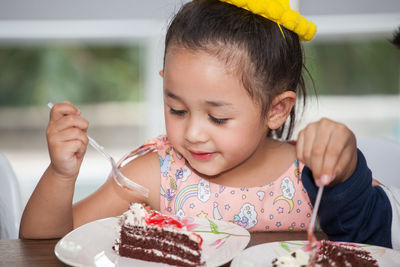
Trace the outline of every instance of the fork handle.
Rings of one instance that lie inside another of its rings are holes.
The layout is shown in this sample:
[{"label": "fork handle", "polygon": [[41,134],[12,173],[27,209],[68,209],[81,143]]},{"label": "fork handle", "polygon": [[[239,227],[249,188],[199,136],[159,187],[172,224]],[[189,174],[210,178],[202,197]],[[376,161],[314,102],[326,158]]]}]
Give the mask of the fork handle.
[{"label": "fork handle", "polygon": [[89,136],[87,136],[89,140],[89,144],[99,152],[104,155],[107,159],[112,160],[112,158],[104,149],[104,147],[97,143],[94,139]]}]

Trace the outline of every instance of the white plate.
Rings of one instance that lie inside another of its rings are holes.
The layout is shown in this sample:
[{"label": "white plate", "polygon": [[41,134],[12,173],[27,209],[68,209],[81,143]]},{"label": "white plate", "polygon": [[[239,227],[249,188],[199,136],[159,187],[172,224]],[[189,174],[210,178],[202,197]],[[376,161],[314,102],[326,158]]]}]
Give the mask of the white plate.
[{"label": "white plate", "polygon": [[[112,248],[119,235],[118,230],[118,217],[113,217],[95,221],[84,225],[72,231],[62,238],[55,246],[55,254],[60,261],[73,266],[141,266],[152,267],[169,266],[169,265],[138,260],[119,256]],[[190,226],[191,231],[196,232],[203,238],[203,251],[202,256],[207,266],[218,266],[227,263],[240,253],[247,245],[250,239],[250,235],[247,230],[235,224],[227,222],[194,217],[187,217],[186,223],[190,222]]]},{"label": "white plate", "polygon": [[[275,258],[288,254],[300,248],[307,250],[308,241],[283,241],[279,242],[266,243],[251,247],[243,251],[239,255],[235,257],[231,264],[231,267],[245,267],[272,266],[271,262]],[[361,247],[370,252],[373,257],[378,261],[379,266],[400,266],[400,251],[398,251],[382,247],[355,243],[346,243]]]}]

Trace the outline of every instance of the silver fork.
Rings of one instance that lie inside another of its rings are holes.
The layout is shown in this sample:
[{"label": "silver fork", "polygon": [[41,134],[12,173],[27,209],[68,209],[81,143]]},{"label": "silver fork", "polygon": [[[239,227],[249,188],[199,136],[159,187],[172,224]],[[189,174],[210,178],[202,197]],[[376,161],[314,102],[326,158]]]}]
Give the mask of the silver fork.
[{"label": "silver fork", "polygon": [[[89,140],[89,144],[99,152],[106,158],[110,161],[112,168],[111,173],[114,180],[120,187],[139,192],[141,194],[146,197],[148,197],[149,191],[150,190],[134,182],[122,174],[112,156],[106,152],[103,146],[102,146],[89,136],[87,136]],[[48,102],[48,106],[50,109],[54,106],[52,102]],[[147,151],[144,151],[142,154]]]}]

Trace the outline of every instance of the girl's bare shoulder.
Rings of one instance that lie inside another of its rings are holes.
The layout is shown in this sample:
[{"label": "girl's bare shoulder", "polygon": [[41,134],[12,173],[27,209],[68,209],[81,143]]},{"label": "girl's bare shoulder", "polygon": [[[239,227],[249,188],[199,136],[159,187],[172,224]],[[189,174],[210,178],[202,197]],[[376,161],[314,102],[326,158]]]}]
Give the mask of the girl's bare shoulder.
[{"label": "girl's bare shoulder", "polygon": [[131,161],[123,167],[121,168],[121,172],[127,177],[133,181],[149,189],[149,197],[146,198],[141,195],[118,186],[111,176],[107,180],[99,189],[89,196],[75,204],[73,209],[74,217],[74,227],[77,227],[85,223],[95,220],[108,217],[120,215],[129,208],[129,204],[134,202],[144,203],[150,205],[154,210],[159,210],[160,192],[160,167],[157,152],[151,152]]},{"label": "girl's bare shoulder", "polygon": [[150,152],[134,159],[127,164],[123,167],[121,169],[125,176],[129,178],[135,182],[149,189],[149,196],[148,200],[143,201],[148,204],[154,209],[158,209],[159,205],[160,189],[160,166],[158,154],[157,152]]}]

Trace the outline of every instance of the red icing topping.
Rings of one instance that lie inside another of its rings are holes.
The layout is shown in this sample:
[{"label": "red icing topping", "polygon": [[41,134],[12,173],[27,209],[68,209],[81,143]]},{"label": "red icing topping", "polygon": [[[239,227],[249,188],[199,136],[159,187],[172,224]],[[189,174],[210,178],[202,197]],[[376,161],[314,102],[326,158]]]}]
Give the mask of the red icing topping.
[{"label": "red icing topping", "polygon": [[163,215],[157,212],[154,212],[150,214],[149,215],[145,220],[148,225],[153,225],[161,227],[168,226],[173,226],[179,228],[183,228],[183,225],[178,221],[168,216]]},{"label": "red icing topping", "polygon": [[[180,229],[184,226],[178,221],[168,216],[163,215],[160,213],[155,211],[146,216],[145,221],[147,225],[152,225],[160,227],[168,226],[172,226]],[[203,241],[202,237],[201,236],[197,234],[192,232],[192,236],[193,235],[199,238],[200,242],[199,243],[199,248],[201,248]]]}]

